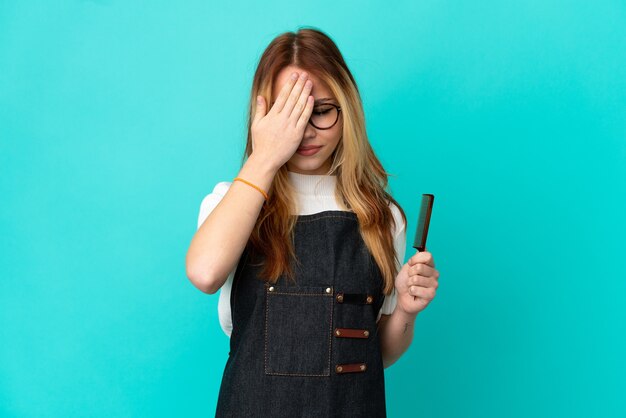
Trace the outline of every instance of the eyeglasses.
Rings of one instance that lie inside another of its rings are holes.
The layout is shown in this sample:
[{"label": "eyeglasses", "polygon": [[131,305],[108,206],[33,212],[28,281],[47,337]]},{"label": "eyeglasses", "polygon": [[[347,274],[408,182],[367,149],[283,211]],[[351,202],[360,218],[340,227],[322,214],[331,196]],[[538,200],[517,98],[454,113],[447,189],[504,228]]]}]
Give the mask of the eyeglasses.
[{"label": "eyeglasses", "polygon": [[341,110],[340,106],[330,103],[323,103],[313,108],[309,121],[315,128],[323,130],[329,129],[333,127],[337,122],[339,118],[339,114]]},{"label": "eyeglasses", "polygon": [[[339,118],[339,114],[341,111],[341,107],[337,105],[330,103],[321,103],[313,108],[313,110],[309,119],[309,123],[317,129],[324,130],[332,128],[337,122]],[[270,105],[273,106],[274,102]]]}]

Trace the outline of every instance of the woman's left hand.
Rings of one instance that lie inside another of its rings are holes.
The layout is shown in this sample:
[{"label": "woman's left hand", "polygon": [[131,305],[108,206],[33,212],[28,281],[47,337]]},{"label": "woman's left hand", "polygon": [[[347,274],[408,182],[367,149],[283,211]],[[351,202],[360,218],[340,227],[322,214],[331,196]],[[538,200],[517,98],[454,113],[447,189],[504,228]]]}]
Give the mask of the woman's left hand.
[{"label": "woman's left hand", "polygon": [[427,251],[415,253],[403,266],[396,277],[395,282],[395,286],[397,294],[397,307],[408,314],[416,314],[424,309],[434,299],[438,283],[439,273],[435,268],[434,260],[431,253]]}]

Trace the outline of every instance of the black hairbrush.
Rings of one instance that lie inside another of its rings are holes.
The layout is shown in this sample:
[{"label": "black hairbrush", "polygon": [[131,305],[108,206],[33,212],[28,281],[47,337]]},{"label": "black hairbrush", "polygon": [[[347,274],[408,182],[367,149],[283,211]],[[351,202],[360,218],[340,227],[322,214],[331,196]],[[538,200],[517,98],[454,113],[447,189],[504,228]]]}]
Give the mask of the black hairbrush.
[{"label": "black hairbrush", "polygon": [[[425,251],[426,249],[426,243],[429,226],[434,199],[434,194],[422,194],[420,210],[413,247],[420,252]],[[414,300],[417,298],[414,295]]]}]

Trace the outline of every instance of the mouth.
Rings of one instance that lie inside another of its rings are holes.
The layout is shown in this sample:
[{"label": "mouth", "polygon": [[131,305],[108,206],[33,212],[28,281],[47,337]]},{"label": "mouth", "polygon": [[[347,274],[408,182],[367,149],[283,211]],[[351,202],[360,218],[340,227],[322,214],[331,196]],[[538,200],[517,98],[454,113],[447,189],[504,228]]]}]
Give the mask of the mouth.
[{"label": "mouth", "polygon": [[307,146],[303,147],[300,147],[297,149],[297,153],[304,156],[310,156],[315,154],[319,151],[318,150],[322,148],[322,146]]}]

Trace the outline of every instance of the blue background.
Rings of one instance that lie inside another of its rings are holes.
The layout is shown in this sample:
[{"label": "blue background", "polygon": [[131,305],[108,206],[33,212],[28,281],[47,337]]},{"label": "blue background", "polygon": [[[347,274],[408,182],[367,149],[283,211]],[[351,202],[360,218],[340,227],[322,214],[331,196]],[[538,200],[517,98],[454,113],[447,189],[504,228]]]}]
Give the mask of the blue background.
[{"label": "blue background", "polygon": [[128,417],[213,416],[229,341],[220,328],[217,315],[218,294],[209,296],[195,289],[185,276],[185,255],[195,230],[200,203],[218,181],[230,181],[237,174],[244,147],[247,100],[257,59],[270,41],[280,33],[309,25],[327,32],[339,46],[362,92],[371,144],[392,176],[390,189],[409,215],[407,260],[414,252],[411,246],[422,192],[436,194],[428,245],[441,275],[436,299],[417,318],[413,345],[386,373],[388,412],[391,417],[626,417],[623,397],[626,386],[626,267],[624,251],[626,192],[626,4],[622,1],[399,1],[386,3],[340,2],[99,1],[3,1],[0,6],[0,411],[2,417]]}]

